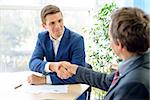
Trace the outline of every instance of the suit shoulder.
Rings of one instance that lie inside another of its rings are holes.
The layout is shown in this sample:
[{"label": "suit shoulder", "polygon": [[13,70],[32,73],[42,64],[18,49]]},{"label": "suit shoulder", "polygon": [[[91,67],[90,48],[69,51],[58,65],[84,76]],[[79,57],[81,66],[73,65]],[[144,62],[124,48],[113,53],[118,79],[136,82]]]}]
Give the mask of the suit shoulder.
[{"label": "suit shoulder", "polygon": [[80,34],[76,32],[72,31],[68,29],[66,29],[70,34],[71,38],[74,39],[82,38],[84,37]]},{"label": "suit shoulder", "polygon": [[40,32],[39,31],[38,36],[42,37],[40,36],[46,36],[48,33],[48,31],[42,31],[44,32]]},{"label": "suit shoulder", "polygon": [[76,32],[72,32],[72,34],[73,36],[82,38],[83,36],[80,34]]},{"label": "suit shoulder", "polygon": [[38,35],[38,38],[44,40],[47,36],[48,38],[48,34],[49,35],[47,31],[42,31],[44,32],[40,32]]}]

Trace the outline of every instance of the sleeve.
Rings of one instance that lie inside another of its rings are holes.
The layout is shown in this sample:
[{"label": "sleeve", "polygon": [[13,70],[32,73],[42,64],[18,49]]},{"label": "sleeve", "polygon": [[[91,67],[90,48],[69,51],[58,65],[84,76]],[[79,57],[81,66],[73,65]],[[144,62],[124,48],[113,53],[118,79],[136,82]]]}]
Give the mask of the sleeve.
[{"label": "sleeve", "polygon": [[51,79],[47,74],[46,79],[46,83],[48,84],[52,84]]},{"label": "sleeve", "polygon": [[31,58],[29,62],[29,66],[30,70],[37,72],[39,72],[45,74],[46,73],[44,69],[45,69],[45,65],[47,62],[48,61],[44,61],[44,51],[42,47],[42,45],[40,39],[40,35],[39,33],[38,38],[35,49],[34,50]]},{"label": "sleeve", "polygon": [[113,73],[109,75],[105,74],[107,73],[96,72],[92,70],[85,68],[84,68],[80,66],[79,66],[76,73],[76,81],[81,83],[90,85],[92,86],[103,90],[106,91],[108,90],[110,86],[114,76],[114,73]]},{"label": "sleeve", "polygon": [[45,70],[44,68],[45,72],[47,72],[48,73],[52,71],[50,69],[49,71],[49,66],[50,62],[47,62],[45,65]]}]

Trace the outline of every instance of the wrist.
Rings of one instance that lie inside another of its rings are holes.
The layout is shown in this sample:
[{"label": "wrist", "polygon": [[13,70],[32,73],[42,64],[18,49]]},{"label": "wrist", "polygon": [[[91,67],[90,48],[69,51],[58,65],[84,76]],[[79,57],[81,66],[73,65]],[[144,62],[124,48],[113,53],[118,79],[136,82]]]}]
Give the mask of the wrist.
[{"label": "wrist", "polygon": [[39,84],[46,84],[46,77],[45,76],[43,77],[44,76],[40,77],[38,85]]},{"label": "wrist", "polygon": [[51,63],[49,65],[49,70],[53,72],[55,72],[54,65],[55,64]]},{"label": "wrist", "polygon": [[44,77],[44,84],[48,83],[47,82],[46,77]]},{"label": "wrist", "polygon": [[76,74],[78,67],[78,65],[74,65],[73,70],[73,74]]}]

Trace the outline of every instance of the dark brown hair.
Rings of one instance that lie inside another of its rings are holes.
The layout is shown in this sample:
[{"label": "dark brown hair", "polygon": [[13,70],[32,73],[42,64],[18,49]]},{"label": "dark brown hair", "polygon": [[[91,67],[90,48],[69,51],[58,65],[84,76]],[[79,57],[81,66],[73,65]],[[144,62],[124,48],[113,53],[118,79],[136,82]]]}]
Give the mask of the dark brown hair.
[{"label": "dark brown hair", "polygon": [[59,12],[61,12],[59,8],[56,6],[52,5],[48,5],[44,7],[41,11],[41,17],[42,23],[46,24],[44,23],[46,23],[45,17],[49,14],[55,14]]},{"label": "dark brown hair", "polygon": [[114,12],[111,17],[112,20],[111,27],[110,31],[113,39],[117,44],[117,40],[119,40],[121,42],[122,46],[125,46],[129,52],[142,53],[148,50],[149,46],[150,34],[150,17],[144,13],[141,9],[137,8],[127,7],[129,8],[126,7],[119,9]]}]

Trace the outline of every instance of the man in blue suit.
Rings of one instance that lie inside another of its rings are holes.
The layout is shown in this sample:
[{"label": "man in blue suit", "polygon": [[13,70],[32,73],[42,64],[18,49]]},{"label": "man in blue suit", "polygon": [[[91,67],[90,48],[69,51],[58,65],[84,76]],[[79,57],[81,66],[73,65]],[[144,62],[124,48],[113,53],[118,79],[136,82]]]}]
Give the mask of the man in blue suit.
[{"label": "man in blue suit", "polygon": [[[141,10],[137,8],[126,7],[118,9],[114,12],[112,16],[112,20],[110,24],[109,32],[110,42],[112,48],[116,55],[122,59],[122,61],[119,65],[118,69],[115,73],[107,74],[108,73],[95,72],[77,65],[71,64],[65,61],[62,67],[65,67],[67,71],[71,72],[72,74],[76,75],[76,81],[82,83],[88,84],[94,87],[107,91],[107,93],[104,99],[105,100],[150,100],[149,95],[150,97],[150,81],[149,77],[150,71],[150,48],[149,50],[150,44],[150,17]],[[64,79],[68,78],[70,76],[66,76],[68,77],[62,75]],[[68,72],[64,72],[64,74],[66,73]]]},{"label": "man in blue suit", "polygon": [[[58,77],[62,72],[58,70],[59,65],[60,67],[61,61],[68,61],[68,62],[82,66],[85,66],[85,55],[84,40],[82,36],[70,30],[64,26],[63,19],[63,15],[59,8],[53,5],[48,5],[44,7],[41,12],[41,19],[43,24],[42,24],[46,31],[39,33],[38,36],[37,43],[29,63],[29,66],[32,71],[39,72],[45,75],[47,77],[41,77],[34,75],[30,75],[28,78],[28,82],[31,84],[43,84],[47,83],[52,84],[65,84],[76,83],[75,78],[75,76],[73,76],[68,79],[61,79]],[[86,96],[86,93],[79,98],[81,100],[85,100]]]}]

